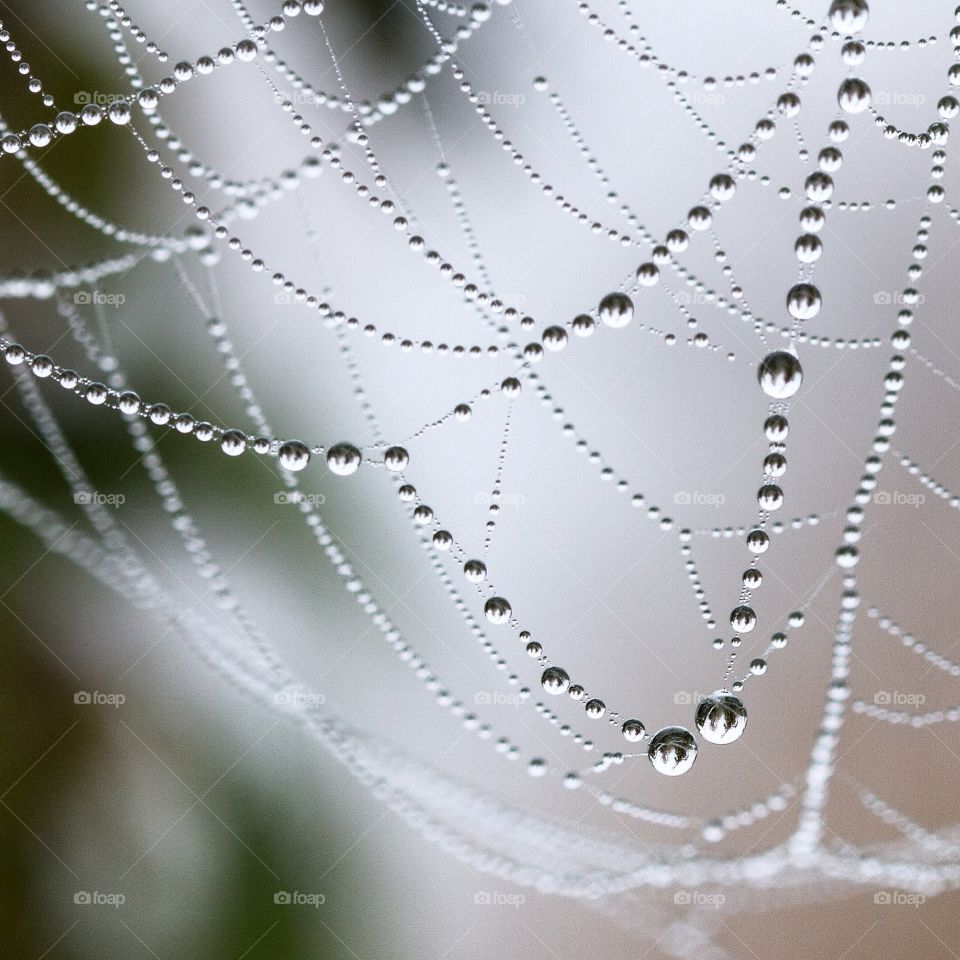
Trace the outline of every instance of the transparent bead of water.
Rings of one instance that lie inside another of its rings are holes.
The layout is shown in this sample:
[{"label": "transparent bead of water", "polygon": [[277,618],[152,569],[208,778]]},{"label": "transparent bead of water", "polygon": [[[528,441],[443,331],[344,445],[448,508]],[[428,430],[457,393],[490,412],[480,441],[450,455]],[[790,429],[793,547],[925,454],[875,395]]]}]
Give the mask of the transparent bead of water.
[{"label": "transparent bead of water", "polygon": [[585,711],[588,717],[592,719],[600,719],[606,714],[606,704],[601,700],[595,698],[588,701],[585,705]]},{"label": "transparent bead of water", "polygon": [[226,431],[222,434],[220,443],[222,451],[230,456],[239,456],[245,451],[247,442],[246,436],[242,431],[235,429],[231,429]]},{"label": "transparent bead of water", "polygon": [[759,489],[757,497],[759,506],[766,511],[774,511],[778,509],[782,506],[784,498],[782,489],[778,485],[772,484],[766,484]]},{"label": "transparent bead of water", "polygon": [[658,731],[651,739],[648,749],[648,758],[656,771],[667,776],[678,776],[684,774],[690,770],[697,756],[697,744],[692,734],[683,727],[669,726]]},{"label": "transparent bead of water", "polygon": [[287,440],[278,448],[278,458],[281,466],[288,470],[296,472],[302,470],[308,465],[310,458],[310,451],[306,444],[298,440]]},{"label": "transparent bead of water", "polygon": [[844,80],[838,89],[837,100],[840,107],[845,113],[853,115],[861,113],[869,108],[871,103],[871,92],[869,87],[862,79],[850,77]]},{"label": "transparent bead of water", "polygon": [[541,678],[541,685],[546,692],[555,695],[559,695],[567,691],[570,685],[569,677],[564,669],[557,667],[550,667],[543,671]]},{"label": "transparent bead of water", "polygon": [[621,730],[624,737],[628,742],[638,742],[643,738],[645,731],[645,727],[641,721],[634,719],[629,719],[623,723]]},{"label": "transparent bead of water", "polygon": [[508,601],[501,597],[491,597],[486,602],[484,608],[485,615],[490,623],[497,625],[501,625],[509,621],[512,614],[512,609]]},{"label": "transparent bead of water", "polygon": [[747,721],[747,712],[741,700],[725,690],[719,690],[701,700],[696,711],[696,727],[705,740],[715,744],[725,744],[734,742],[743,734]]},{"label": "transparent bead of water", "polygon": [[762,362],[758,368],[758,381],[764,393],[773,399],[781,400],[790,398],[796,394],[801,386],[803,373],[799,360],[791,353],[784,351],[777,351],[768,355]]},{"label": "transparent bead of water", "polygon": [[594,333],[595,327],[595,323],[592,317],[586,314],[581,314],[574,318],[571,324],[572,329],[575,334],[580,337],[587,337]]},{"label": "transparent bead of water", "polygon": [[782,443],[786,438],[788,434],[788,422],[786,418],[779,414],[774,414],[767,418],[764,424],[764,432],[767,439],[772,442]]},{"label": "transparent bead of water", "polygon": [[786,303],[788,312],[791,317],[800,320],[806,320],[813,319],[820,312],[822,301],[820,292],[816,286],[808,283],[800,283],[793,286],[788,293]]},{"label": "transparent bead of water", "polygon": [[348,476],[354,474],[359,469],[362,459],[360,451],[350,443],[340,442],[329,448],[326,454],[327,465],[333,474],[340,476]]},{"label": "transparent bead of water", "polygon": [[42,147],[47,146],[51,141],[53,137],[53,133],[50,127],[45,124],[36,124],[29,130],[29,140],[33,146]]},{"label": "transparent bead of water", "polygon": [[756,615],[753,609],[744,605],[736,607],[731,613],[730,618],[730,623],[732,628],[739,633],[746,633],[752,631],[756,625]]},{"label": "transparent bead of water", "polygon": [[632,320],[634,309],[632,300],[625,294],[615,292],[607,295],[599,302],[599,315],[602,322],[607,326],[613,328],[623,328]]},{"label": "transparent bead of water", "polygon": [[465,562],[463,568],[464,575],[468,581],[475,583],[483,581],[487,573],[486,564],[479,560],[473,559]]},{"label": "transparent bead of water", "polygon": [[866,27],[869,17],[869,7],[866,0],[832,0],[828,15],[833,28],[839,32],[846,34],[855,34],[860,32]]},{"label": "transparent bead of water", "polygon": [[386,469],[392,472],[399,472],[405,469],[409,462],[409,456],[408,452],[404,447],[398,446],[392,446],[385,451],[384,458],[384,465]]}]

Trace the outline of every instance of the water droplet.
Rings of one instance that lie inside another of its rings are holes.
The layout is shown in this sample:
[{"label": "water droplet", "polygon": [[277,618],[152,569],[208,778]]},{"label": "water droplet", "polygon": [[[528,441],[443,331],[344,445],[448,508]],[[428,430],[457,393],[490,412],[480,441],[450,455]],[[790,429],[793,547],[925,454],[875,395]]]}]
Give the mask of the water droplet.
[{"label": "water droplet", "polygon": [[751,552],[758,555],[764,553],[769,547],[769,535],[764,531],[759,529],[755,529],[750,531],[746,539],[746,545]]},{"label": "water droplet", "polygon": [[637,742],[641,740],[645,732],[645,728],[642,721],[631,719],[624,722],[622,726],[622,733],[625,739],[629,742]]},{"label": "water droplet", "polygon": [[744,605],[736,607],[731,613],[730,618],[730,623],[732,628],[739,633],[746,633],[752,631],[756,625],[756,615],[753,609]]},{"label": "water droplet", "polygon": [[384,464],[387,470],[394,472],[399,472],[405,469],[409,462],[409,454],[405,448],[398,446],[392,446],[385,451],[384,458]]},{"label": "water droplet", "polygon": [[588,717],[592,719],[600,719],[605,715],[606,711],[605,703],[601,700],[597,699],[590,699],[585,705],[585,711]]},{"label": "water droplet", "polygon": [[480,560],[473,559],[466,562],[463,567],[464,574],[467,580],[474,583],[480,582],[486,577],[487,571],[486,565]]},{"label": "water droplet", "polygon": [[783,400],[794,396],[800,388],[803,374],[799,360],[792,354],[785,351],[776,351],[765,358],[758,368],[758,380],[764,393],[773,399]]},{"label": "water droplet", "polygon": [[310,458],[310,451],[306,444],[298,440],[288,440],[281,445],[278,450],[278,459],[283,468],[295,472],[302,470],[308,465]]},{"label": "water droplet", "polygon": [[484,611],[488,621],[494,624],[500,625],[508,622],[512,614],[512,608],[506,599],[499,597],[491,597],[485,602]]},{"label": "water droplet", "polygon": [[546,692],[555,695],[559,695],[565,692],[569,687],[570,683],[568,674],[562,668],[556,667],[550,667],[543,671],[541,678],[541,685]]},{"label": "water droplet", "polygon": [[861,32],[865,27],[869,18],[869,7],[865,0],[833,0],[829,9],[829,18],[834,29],[842,33],[853,34]]},{"label": "water droplet", "polygon": [[332,473],[339,476],[348,476],[354,474],[360,467],[362,458],[359,450],[351,444],[346,442],[341,442],[329,448],[326,455],[327,464]]},{"label": "water droplet", "polygon": [[700,701],[696,713],[696,726],[705,740],[717,744],[731,743],[738,739],[744,731],[747,721],[747,712],[741,700],[724,690],[719,690]]},{"label": "water droplet", "polygon": [[840,85],[837,97],[839,106],[847,114],[858,114],[868,109],[871,102],[871,92],[869,87],[861,78],[847,78]]},{"label": "water droplet", "polygon": [[788,421],[783,415],[775,414],[767,418],[764,425],[764,430],[766,438],[772,442],[783,442],[786,438],[788,434]]},{"label": "water droplet", "polygon": [[668,776],[677,776],[688,772],[696,759],[697,751],[696,741],[689,731],[681,727],[669,726],[658,731],[651,739],[648,750],[648,758],[656,771]]},{"label": "water droplet", "polygon": [[808,320],[814,318],[820,311],[822,300],[820,292],[816,286],[808,283],[800,283],[793,286],[788,293],[786,304],[790,316],[799,320]]},{"label": "water droplet", "polygon": [[234,429],[223,432],[220,443],[222,451],[230,456],[238,456],[244,452],[246,448],[246,436],[241,430]]},{"label": "water droplet", "polygon": [[607,326],[613,328],[621,328],[627,325],[632,320],[634,312],[633,302],[627,295],[620,293],[610,293],[601,300],[599,306],[599,315],[602,322]]},{"label": "water droplet", "polygon": [[759,489],[757,497],[759,506],[766,511],[773,511],[778,509],[782,506],[784,498],[782,489],[778,486],[774,484],[766,484]]}]

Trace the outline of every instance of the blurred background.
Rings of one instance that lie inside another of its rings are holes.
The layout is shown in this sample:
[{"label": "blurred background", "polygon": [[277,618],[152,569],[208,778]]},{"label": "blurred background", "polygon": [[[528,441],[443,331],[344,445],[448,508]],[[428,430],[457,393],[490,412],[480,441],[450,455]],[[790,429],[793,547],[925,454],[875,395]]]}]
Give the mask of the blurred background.
[{"label": "blurred background", "polygon": [[[626,919],[473,872],[423,840],[304,735],[239,697],[172,635],[5,516],[0,519],[0,632],[4,650],[0,699],[0,935],[10,958],[464,957],[667,957],[670,946]],[[680,554],[676,531],[750,523],[766,408],[753,369],[766,350],[749,325],[682,290],[695,329],[662,289],[639,291],[635,323],[570,345],[537,368],[553,399],[544,404],[529,387],[515,403],[502,478],[503,503],[487,558],[492,577],[555,661],[622,711],[639,711],[648,728],[692,721],[696,698],[720,685],[724,656],[709,647],[735,602],[747,554],[738,538],[694,537],[693,556],[719,629],[705,629]],[[700,77],[776,72],[775,81],[682,89],[726,145],[720,151],[678,104],[663,78],[620,51],[570,3],[513,0],[457,51],[456,59],[512,143],[557,191],[604,225],[624,227],[534,78],[546,76],[619,193],[657,237],[676,226],[784,87],[812,31],[771,2],[628,4],[659,57]],[[676,839],[506,763],[434,702],[354,602],[289,504],[274,465],[151,427],[173,477],[251,618],[334,714],[505,802],[642,845]],[[543,325],[586,311],[649,256],[585,230],[526,178],[468,104],[447,68],[395,115],[368,130],[390,186],[431,246],[472,277],[477,273],[436,165],[444,159],[458,181],[494,290]],[[258,256],[361,321],[434,342],[511,343],[520,330],[498,339],[388,223],[330,170],[234,227]],[[301,476],[340,546],[405,635],[469,706],[555,770],[584,766],[590,760],[514,697],[449,602],[381,470],[338,479],[316,459]],[[785,519],[816,514],[821,522],[774,536],[756,603],[761,628],[739,656],[744,665],[828,572],[875,427],[889,350],[800,347],[805,387],[791,407]],[[746,685],[751,724],[737,747],[703,750],[691,774],[673,781],[635,761],[609,771],[602,786],[639,803],[695,816],[718,816],[801,780],[820,718],[840,588],[835,572],[765,676]],[[885,140],[867,113],[853,119],[833,200],[872,206],[829,211],[816,275],[826,304],[809,332],[847,339],[890,337],[929,180],[930,153]],[[230,337],[277,433],[323,444],[373,442],[335,333],[223,248],[213,271]],[[114,303],[80,307],[91,328],[105,335],[139,395],[223,424],[251,429],[176,263],[147,260],[96,287]],[[827,37],[795,123],[785,119],[713,226],[754,314],[782,326],[804,180],[836,112],[840,44]],[[957,894],[887,906],[862,887],[812,904],[757,897],[756,910],[716,915],[715,944],[737,958],[958,957]],[[889,457],[864,527],[861,595],[943,655],[957,659],[958,516]],[[848,717],[828,809],[829,843],[879,844],[897,834],[864,811],[857,794],[869,788],[932,832],[956,824],[960,761],[953,724],[917,730]],[[163,118],[197,157],[232,178],[274,177],[308,152],[263,75],[291,90],[270,67],[255,60],[195,79],[161,102]],[[217,615],[173,531],[120,419],[45,383],[41,388],[97,491],[119,500],[115,515],[164,584]],[[145,233],[181,235],[194,221],[127,130],[105,123],[30,153],[71,196],[105,219]],[[467,549],[481,553],[507,409],[495,394],[465,423],[450,421],[410,442],[409,479]],[[400,441],[514,371],[509,358],[422,356],[351,333],[362,380],[387,437]],[[60,108],[129,89],[100,14],[61,0],[0,3],[0,20]],[[867,37],[897,41],[937,35],[937,43],[870,50],[862,69],[878,109],[903,129],[925,131],[947,86],[952,16],[942,3],[873,4]],[[372,101],[416,71],[437,47],[412,1],[331,3],[322,20],[353,98]],[[54,272],[130,249],[74,219],[7,155],[0,164],[2,274]],[[130,18],[171,57],[166,67],[130,42],[148,81],[244,37],[244,26],[228,0],[129,2]],[[949,487],[960,486],[956,388],[908,356],[895,445]],[[895,693],[917,713],[956,704],[955,681],[904,649],[861,612],[854,633],[853,696],[870,702]],[[913,345],[949,375],[960,369],[952,172],[947,164],[947,202],[933,209]],[[1,473],[86,534],[91,531],[5,370],[0,372]],[[0,306],[13,336],[30,349],[92,372],[52,301],[8,298]],[[338,80],[316,19],[299,16],[269,42],[318,89],[339,95]],[[0,66],[0,113],[13,130],[50,117],[7,59]],[[560,429],[566,422],[675,524],[665,531],[612,486]],[[716,852],[732,856],[783,842],[795,825],[796,799],[785,812],[730,836]],[[344,165],[371,181],[360,150],[344,141],[348,113],[297,102],[316,134],[343,143]],[[698,238],[683,261],[717,291],[728,291],[708,238]],[[522,683],[536,687],[539,671],[512,636],[493,636]],[[598,0],[593,8],[627,37],[620,4]],[[189,253],[181,266],[210,300],[206,269]],[[189,187],[216,210],[225,200],[185,172]],[[669,911],[677,891],[665,890],[635,911]],[[606,724],[594,732],[599,751],[624,748]],[[584,730],[582,707],[556,704],[562,721]],[[256,0],[249,9],[259,23],[280,11]],[[444,38],[460,22],[431,10]],[[132,124],[149,140],[149,126],[135,108]]]}]

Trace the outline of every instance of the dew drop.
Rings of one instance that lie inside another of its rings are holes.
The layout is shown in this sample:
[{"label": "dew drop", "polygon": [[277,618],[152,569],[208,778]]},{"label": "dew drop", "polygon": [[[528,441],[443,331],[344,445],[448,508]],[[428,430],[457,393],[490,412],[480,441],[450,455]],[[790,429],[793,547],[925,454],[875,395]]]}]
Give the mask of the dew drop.
[{"label": "dew drop", "polygon": [[239,456],[246,450],[246,435],[241,431],[236,429],[232,429],[224,432],[221,438],[220,445],[223,452],[230,456]]},{"label": "dew drop", "polygon": [[606,705],[601,699],[590,699],[585,705],[585,711],[588,717],[592,719],[600,719],[606,714]]},{"label": "dew drop", "polygon": [[635,719],[631,719],[624,722],[621,729],[624,737],[628,742],[637,742],[641,740],[645,732],[644,724],[640,721]]},{"label": "dew drop", "polygon": [[543,671],[541,678],[541,685],[546,692],[555,695],[559,695],[567,691],[570,685],[569,677],[564,669],[557,667],[550,667]]},{"label": "dew drop", "polygon": [[615,292],[607,295],[599,302],[599,315],[602,323],[611,328],[623,328],[633,319],[634,308],[632,300],[625,294]]},{"label": "dew drop", "polygon": [[409,462],[409,455],[407,450],[400,446],[392,446],[385,451],[384,458],[384,464],[387,470],[394,472],[399,472],[405,469]]},{"label": "dew drop", "polygon": [[861,113],[870,107],[871,99],[871,92],[869,86],[862,80],[858,78],[846,78],[839,87],[837,98],[839,106],[845,113],[854,115]]},{"label": "dew drop", "polygon": [[491,597],[486,602],[484,606],[484,612],[489,622],[497,625],[501,625],[509,621],[512,614],[512,608],[506,599],[499,597]]},{"label": "dew drop", "polygon": [[794,396],[800,388],[803,374],[799,360],[792,354],[785,351],[777,351],[768,355],[762,362],[758,368],[758,380],[764,393],[773,399],[783,400]]},{"label": "dew drop", "polygon": [[483,581],[487,573],[486,565],[481,560],[472,559],[464,562],[463,571],[465,576],[468,581],[475,583]]},{"label": "dew drop", "polygon": [[756,625],[756,615],[753,609],[744,605],[736,607],[731,613],[730,618],[730,623],[732,628],[739,633],[746,633],[752,631]]},{"label": "dew drop", "polygon": [[701,700],[696,711],[696,727],[705,740],[715,744],[724,744],[731,743],[738,739],[744,731],[747,720],[747,713],[742,701],[725,690],[720,690]]},{"label": "dew drop", "polygon": [[869,7],[865,0],[833,0],[829,9],[829,18],[834,29],[844,34],[855,34],[861,32],[865,27],[869,18]]},{"label": "dew drop", "polygon": [[821,294],[817,287],[808,283],[800,283],[793,286],[788,293],[786,303],[788,312],[791,317],[800,320],[807,320],[812,319],[819,314],[822,303]]},{"label": "dew drop", "polygon": [[690,732],[683,727],[670,726],[660,729],[651,739],[648,750],[648,758],[656,771],[667,776],[679,776],[690,770],[696,758],[697,752],[696,741]]},{"label": "dew drop", "polygon": [[346,442],[341,442],[329,448],[326,455],[327,464],[331,472],[339,476],[348,476],[354,474],[359,469],[362,458],[359,450],[351,444]]},{"label": "dew drop", "polygon": [[282,468],[295,472],[302,470],[308,465],[310,458],[310,451],[306,444],[298,440],[288,440],[281,445],[278,450],[278,458]]}]

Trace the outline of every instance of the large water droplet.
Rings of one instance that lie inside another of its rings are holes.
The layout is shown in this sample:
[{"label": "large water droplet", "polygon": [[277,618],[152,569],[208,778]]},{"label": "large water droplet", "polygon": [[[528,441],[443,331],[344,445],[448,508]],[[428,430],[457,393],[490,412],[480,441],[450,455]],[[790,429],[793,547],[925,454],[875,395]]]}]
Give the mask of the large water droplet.
[{"label": "large water droplet", "polygon": [[865,0],[833,0],[829,10],[829,18],[834,29],[842,33],[853,34],[861,32],[865,27],[869,18],[869,8]]},{"label": "large water droplet", "polygon": [[765,394],[773,399],[782,400],[794,396],[800,388],[802,380],[802,368],[797,358],[792,354],[785,351],[777,351],[765,357],[758,369],[758,379],[761,387]]},{"label": "large water droplet", "polygon": [[506,599],[499,597],[491,597],[485,602],[484,611],[489,622],[499,625],[507,622],[510,618],[512,614],[512,608]]},{"label": "large water droplet", "polygon": [[329,448],[326,455],[327,464],[331,472],[339,476],[348,476],[354,474],[359,468],[362,458],[359,450],[350,443],[342,442]]},{"label": "large water droplet", "polygon": [[281,466],[288,470],[296,472],[305,468],[310,461],[310,452],[306,444],[298,440],[288,440],[279,447],[278,456]]},{"label": "large water droplet", "polygon": [[627,325],[633,317],[634,309],[632,301],[627,295],[620,293],[610,293],[601,300],[599,307],[599,315],[602,322],[612,328],[621,328]]},{"label": "large water droplet", "polygon": [[562,668],[556,667],[549,667],[542,673],[541,682],[544,690],[549,693],[555,695],[559,695],[565,692],[569,688],[570,682],[568,674]]},{"label": "large water droplet", "polygon": [[731,743],[738,739],[744,731],[747,720],[747,712],[741,700],[724,690],[720,690],[701,700],[696,712],[696,726],[705,740],[717,744]]},{"label": "large water droplet", "polygon": [[691,733],[682,727],[670,726],[660,730],[652,737],[648,750],[648,758],[656,771],[667,776],[679,776],[689,771],[695,761],[697,753],[697,744]]},{"label": "large water droplet", "polygon": [[868,109],[871,102],[871,94],[869,86],[862,80],[858,78],[847,78],[841,84],[838,91],[838,104],[845,113],[852,114],[858,114]]}]

